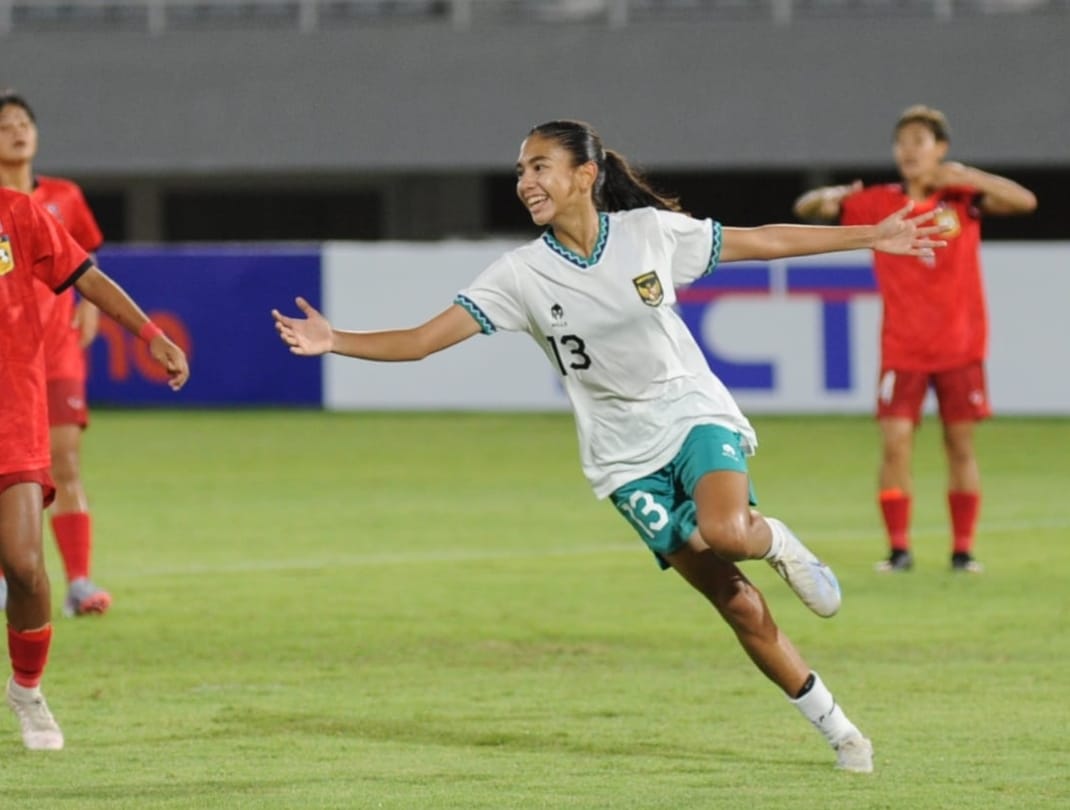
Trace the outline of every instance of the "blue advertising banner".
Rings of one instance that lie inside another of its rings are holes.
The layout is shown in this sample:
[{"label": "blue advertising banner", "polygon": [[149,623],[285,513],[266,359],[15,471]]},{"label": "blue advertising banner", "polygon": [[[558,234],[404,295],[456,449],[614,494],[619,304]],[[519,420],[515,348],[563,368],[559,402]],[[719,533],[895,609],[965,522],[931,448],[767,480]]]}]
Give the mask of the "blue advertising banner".
[{"label": "blue advertising banner", "polygon": [[764,263],[742,263],[722,268],[678,292],[679,313],[695,336],[711,368],[731,391],[775,391],[777,384],[777,365],[773,360],[741,362],[722,355],[703,337],[700,322],[716,302],[731,296],[767,296],[777,291],[778,283],[787,296],[810,296],[820,301],[820,330],[823,362],[822,382],[825,393],[853,390],[855,382],[852,377],[852,357],[851,302],[857,298],[877,296],[877,283],[872,267],[869,263],[824,265],[812,260],[805,264],[781,263],[786,273],[779,281],[774,280],[772,265]]},{"label": "blue advertising banner", "polygon": [[166,375],[151,361],[144,344],[106,317],[102,317],[100,332],[90,351],[89,399],[92,404],[197,406],[242,405],[322,405],[322,362],[291,355],[278,339],[270,314],[272,308],[294,312],[293,297],[302,295],[318,308],[322,305],[321,254],[319,247],[272,246],[268,247],[232,246],[140,247],[105,247],[97,255],[99,266],[117,281],[190,357],[191,378],[178,394],[166,387]]}]

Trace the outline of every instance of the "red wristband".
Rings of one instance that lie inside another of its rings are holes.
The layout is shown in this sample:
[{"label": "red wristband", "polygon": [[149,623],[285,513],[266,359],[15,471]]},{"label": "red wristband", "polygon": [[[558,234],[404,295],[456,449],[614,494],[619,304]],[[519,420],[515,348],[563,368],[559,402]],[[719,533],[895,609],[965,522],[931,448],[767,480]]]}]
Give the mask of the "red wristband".
[{"label": "red wristband", "polygon": [[151,320],[148,320],[140,329],[137,336],[146,343],[150,343],[154,338],[164,334],[163,330]]}]

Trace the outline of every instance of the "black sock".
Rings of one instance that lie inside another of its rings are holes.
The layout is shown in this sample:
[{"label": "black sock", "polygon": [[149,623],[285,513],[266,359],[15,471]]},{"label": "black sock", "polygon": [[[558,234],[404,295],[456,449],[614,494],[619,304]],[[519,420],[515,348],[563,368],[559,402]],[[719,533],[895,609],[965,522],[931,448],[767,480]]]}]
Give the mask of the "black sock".
[{"label": "black sock", "polygon": [[793,698],[797,700],[801,698],[809,692],[813,687],[816,681],[815,674],[811,672],[801,688]]}]

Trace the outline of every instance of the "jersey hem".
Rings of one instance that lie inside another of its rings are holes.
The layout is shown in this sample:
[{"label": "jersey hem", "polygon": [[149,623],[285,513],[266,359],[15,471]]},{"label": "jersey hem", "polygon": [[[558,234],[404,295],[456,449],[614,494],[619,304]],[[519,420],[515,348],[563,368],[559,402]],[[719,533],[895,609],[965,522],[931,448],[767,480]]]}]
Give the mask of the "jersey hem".
[{"label": "jersey hem", "polygon": [[626,475],[619,473],[613,473],[600,477],[598,483],[589,480],[596,498],[600,500],[606,499],[617,489],[656,472],[664,467],[679,453],[692,429],[704,425],[711,425],[738,432],[742,437],[744,451],[748,457],[754,454],[757,444],[754,434],[743,429],[737,424],[705,417],[684,423],[685,427],[677,438],[662,452],[645,464],[630,467]]}]

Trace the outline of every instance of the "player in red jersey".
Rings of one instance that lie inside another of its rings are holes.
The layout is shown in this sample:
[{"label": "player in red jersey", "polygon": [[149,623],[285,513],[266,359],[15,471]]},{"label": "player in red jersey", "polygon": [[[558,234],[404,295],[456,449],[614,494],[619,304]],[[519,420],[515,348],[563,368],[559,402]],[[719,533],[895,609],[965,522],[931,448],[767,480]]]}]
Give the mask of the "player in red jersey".
[{"label": "player in red jersey", "polygon": [[877,408],[883,447],[879,476],[879,501],[891,551],[877,569],[890,572],[911,570],[913,563],[909,535],[912,492],[911,466],[914,432],[920,422],[923,402],[930,386],[937,396],[948,468],[947,499],[951,518],[953,541],[951,559],[952,570],[979,572],[983,569],[972,554],[981,497],[980,478],[973,440],[975,423],[991,415],[984,366],[987,351],[988,325],[979,254],[982,215],[1023,215],[1036,209],[1035,194],[1012,180],[946,160],[950,140],[946,117],[939,111],[919,104],[904,111],[895,125],[893,152],[902,183],[864,187],[861,182],[815,189],[799,197],[794,212],[803,219],[839,219],[844,224],[873,223],[912,200],[916,214],[936,209],[935,221],[944,225],[947,246],[928,259],[874,253],[874,266],[883,306],[880,371]]},{"label": "player in red jersey", "polygon": [[50,589],[42,549],[42,513],[56,494],[51,478],[44,325],[36,287],[43,283],[58,294],[72,286],[146,343],[153,359],[167,370],[172,388],[178,391],[189,377],[186,357],[117,285],[95,267],[86,253],[52,216],[25,194],[0,188],[0,388],[4,395],[0,399],[0,563],[7,575],[9,596],[6,606],[9,654],[13,672],[6,689],[7,702],[18,718],[25,747],[36,750],[62,749],[64,738],[39,689],[52,637]]},{"label": "player in red jersey", "polygon": [[[52,476],[57,488],[51,512],[51,526],[64,565],[68,586],[63,612],[75,616],[105,612],[111,604],[111,596],[90,580],[92,537],[88,501],[80,473],[81,436],[88,423],[85,347],[95,338],[99,315],[93,304],[83,299],[77,301],[72,288],[57,296],[44,285],[37,286],[45,329],[45,351],[52,457]],[[0,94],[0,185],[27,193],[48,210],[89,254],[99,248],[104,238],[80,188],[72,181],[33,174],[38,139],[34,113],[24,98],[8,90]],[[0,579],[0,610],[6,598],[6,583]]]}]

